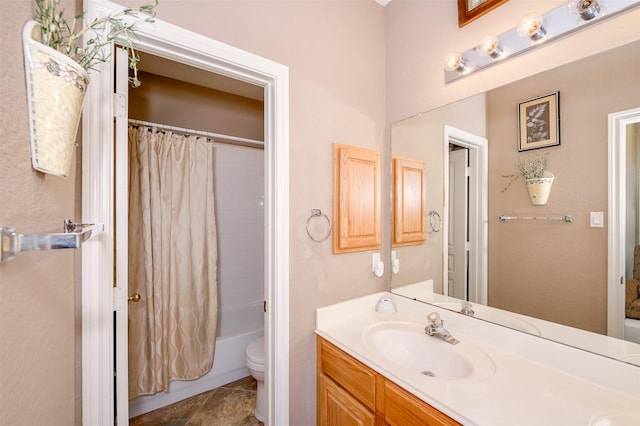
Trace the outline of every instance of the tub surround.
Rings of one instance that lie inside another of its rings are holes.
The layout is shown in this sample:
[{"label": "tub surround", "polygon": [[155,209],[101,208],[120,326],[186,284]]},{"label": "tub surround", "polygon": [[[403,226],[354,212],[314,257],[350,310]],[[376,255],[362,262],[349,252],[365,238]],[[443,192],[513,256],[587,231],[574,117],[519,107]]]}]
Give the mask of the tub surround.
[{"label": "tub surround", "polygon": [[[619,421],[608,424],[622,424],[626,421],[637,422],[640,418],[640,367],[618,361],[514,330],[471,318],[439,307],[415,301],[386,292],[382,292],[322,308],[316,310],[316,334],[380,374],[452,418],[466,425],[512,425],[515,419],[521,425],[559,424],[566,425],[591,425],[601,418]],[[427,314],[437,312],[444,321],[444,325],[454,337],[485,353],[495,365],[495,371],[491,376],[478,379],[438,380],[398,366],[369,346],[363,338],[363,331],[375,323],[408,323],[427,324]],[[379,313],[374,310],[381,297],[393,299],[398,313]]]}]

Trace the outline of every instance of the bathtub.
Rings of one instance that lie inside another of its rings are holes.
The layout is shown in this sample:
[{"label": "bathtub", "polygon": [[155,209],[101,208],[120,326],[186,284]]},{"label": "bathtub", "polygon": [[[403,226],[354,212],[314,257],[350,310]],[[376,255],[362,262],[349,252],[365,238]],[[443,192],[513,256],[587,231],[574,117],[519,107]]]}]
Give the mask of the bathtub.
[{"label": "bathtub", "polygon": [[640,344],[640,320],[637,319],[625,318],[625,322],[624,339],[628,341]]},{"label": "bathtub", "polygon": [[160,392],[154,395],[137,397],[129,402],[129,418],[134,417],[179,401],[237,380],[249,376],[245,358],[245,349],[250,342],[264,334],[264,320],[262,303],[252,305],[222,311],[219,318],[217,339],[213,366],[210,372],[198,379],[190,381],[175,381],[170,384],[169,392]]}]

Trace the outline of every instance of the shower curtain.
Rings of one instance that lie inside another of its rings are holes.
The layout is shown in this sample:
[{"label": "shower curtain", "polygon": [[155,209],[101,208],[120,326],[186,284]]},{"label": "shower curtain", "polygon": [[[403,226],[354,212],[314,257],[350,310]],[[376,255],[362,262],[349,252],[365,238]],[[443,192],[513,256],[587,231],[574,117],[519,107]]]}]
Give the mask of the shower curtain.
[{"label": "shower curtain", "polygon": [[139,303],[129,303],[129,399],[168,390],[170,381],[195,379],[207,373],[213,364],[217,324],[217,251],[213,188],[213,144],[201,137],[179,135],[146,127],[129,127],[129,294],[136,292],[142,296]]}]

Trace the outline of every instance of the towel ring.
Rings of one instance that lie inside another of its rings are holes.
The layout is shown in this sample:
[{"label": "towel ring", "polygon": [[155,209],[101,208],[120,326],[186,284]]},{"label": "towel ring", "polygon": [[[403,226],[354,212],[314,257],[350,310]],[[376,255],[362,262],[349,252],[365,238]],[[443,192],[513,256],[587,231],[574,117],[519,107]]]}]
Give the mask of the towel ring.
[{"label": "towel ring", "polygon": [[[307,219],[306,224],[306,229],[307,233],[312,240],[317,242],[321,242],[327,239],[331,232],[331,221],[325,213],[324,215],[320,209],[311,209],[311,216]],[[327,222],[328,226],[327,232],[323,236],[317,237],[313,235],[310,230],[310,220],[316,217],[324,218]]]},{"label": "towel ring", "polygon": [[429,224],[431,228],[431,231],[427,231],[427,233],[439,232],[441,231],[442,223],[439,213],[434,210],[430,210],[428,213],[429,219]]}]

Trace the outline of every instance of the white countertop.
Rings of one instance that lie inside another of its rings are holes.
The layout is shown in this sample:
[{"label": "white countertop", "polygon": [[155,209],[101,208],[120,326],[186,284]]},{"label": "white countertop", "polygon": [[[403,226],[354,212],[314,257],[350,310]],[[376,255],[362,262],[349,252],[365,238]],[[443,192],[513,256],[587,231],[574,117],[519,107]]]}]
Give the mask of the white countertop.
[{"label": "white countertop", "polygon": [[[373,369],[451,417],[466,425],[563,425],[592,425],[597,426],[640,425],[640,367],[627,364],[486,322],[472,319],[451,311],[384,292],[317,309],[316,333]],[[407,322],[425,324],[427,315],[435,310],[444,321],[444,326],[456,338],[484,352],[495,364],[495,373],[489,377],[476,380],[440,380],[398,367],[369,346],[363,338],[363,331],[372,324],[383,322]],[[382,297],[389,297],[395,302],[398,312],[394,314],[375,313],[376,302]]]}]

